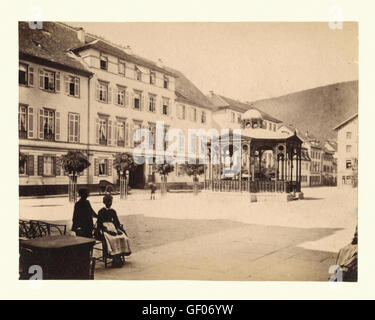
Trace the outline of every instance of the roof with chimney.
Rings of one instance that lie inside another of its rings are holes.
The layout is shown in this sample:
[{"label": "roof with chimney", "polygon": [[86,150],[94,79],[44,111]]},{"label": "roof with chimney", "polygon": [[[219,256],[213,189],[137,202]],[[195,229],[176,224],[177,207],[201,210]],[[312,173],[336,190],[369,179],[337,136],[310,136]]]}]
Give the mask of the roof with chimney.
[{"label": "roof with chimney", "polygon": [[230,98],[211,92],[210,100],[213,105],[218,109],[229,108],[235,110],[239,112],[245,112],[249,110],[255,110],[259,111],[263,119],[271,121],[277,123],[281,123],[281,121],[280,120],[275,118],[267,113],[263,112],[261,109],[256,107],[249,103],[240,102],[240,101]]},{"label": "roof with chimney", "polygon": [[68,68],[88,76],[92,74],[80,60],[73,54],[69,50],[69,48],[80,45],[81,43],[77,36],[77,30],[63,24],[52,22],[43,22],[42,29],[31,29],[29,26],[29,22],[19,22],[19,55],[21,59],[32,59],[41,64],[47,64],[52,67],[59,68]]}]

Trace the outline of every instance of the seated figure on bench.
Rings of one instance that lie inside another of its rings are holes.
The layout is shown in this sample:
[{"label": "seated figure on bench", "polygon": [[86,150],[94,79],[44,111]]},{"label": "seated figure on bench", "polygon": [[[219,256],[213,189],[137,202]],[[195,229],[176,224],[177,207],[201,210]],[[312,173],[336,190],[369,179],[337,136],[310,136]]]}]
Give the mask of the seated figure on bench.
[{"label": "seated figure on bench", "polygon": [[107,253],[113,257],[113,266],[120,267],[123,263],[122,257],[132,254],[131,253],[129,242],[126,232],[120,224],[117,214],[115,210],[111,208],[113,199],[112,195],[108,194],[103,197],[104,208],[100,209],[98,213],[97,226],[102,232],[106,246]]}]

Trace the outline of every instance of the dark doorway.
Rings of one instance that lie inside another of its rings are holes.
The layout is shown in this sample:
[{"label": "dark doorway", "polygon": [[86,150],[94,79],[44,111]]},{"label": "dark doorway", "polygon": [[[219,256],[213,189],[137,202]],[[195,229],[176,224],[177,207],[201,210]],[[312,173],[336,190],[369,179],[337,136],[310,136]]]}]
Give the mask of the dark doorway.
[{"label": "dark doorway", "polygon": [[138,189],[143,189],[145,185],[145,179],[144,168],[144,164],[136,166],[136,169],[130,172],[129,180],[129,184],[131,188]]}]

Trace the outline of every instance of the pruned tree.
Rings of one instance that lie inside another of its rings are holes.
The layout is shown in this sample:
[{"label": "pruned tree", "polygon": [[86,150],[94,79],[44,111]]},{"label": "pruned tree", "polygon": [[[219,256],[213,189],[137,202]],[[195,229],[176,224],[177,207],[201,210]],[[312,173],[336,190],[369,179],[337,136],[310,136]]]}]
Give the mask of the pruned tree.
[{"label": "pruned tree", "polygon": [[194,188],[194,193],[195,195],[198,194],[198,176],[204,174],[205,170],[205,165],[203,164],[184,164],[183,167],[182,166],[184,172],[189,176],[193,176]]},{"label": "pruned tree", "polygon": [[124,152],[126,153],[116,153],[114,156],[113,166],[117,172],[118,175],[120,179],[120,198],[122,199],[126,199],[128,193],[129,173],[132,171],[137,167],[137,164],[135,163],[133,155],[130,153]]},{"label": "pruned tree", "polygon": [[157,164],[155,168],[155,171],[160,174],[161,178],[161,191],[162,195],[166,194],[167,187],[166,189],[167,181],[167,177],[170,172],[174,171],[174,165],[167,163],[163,163],[165,164]]},{"label": "pruned tree", "polygon": [[69,184],[68,189],[69,197],[69,201],[76,202],[77,198],[77,179],[78,175],[91,165],[87,157],[83,152],[79,151],[68,151],[68,153],[59,157],[59,162],[64,171],[68,173],[69,177]]}]

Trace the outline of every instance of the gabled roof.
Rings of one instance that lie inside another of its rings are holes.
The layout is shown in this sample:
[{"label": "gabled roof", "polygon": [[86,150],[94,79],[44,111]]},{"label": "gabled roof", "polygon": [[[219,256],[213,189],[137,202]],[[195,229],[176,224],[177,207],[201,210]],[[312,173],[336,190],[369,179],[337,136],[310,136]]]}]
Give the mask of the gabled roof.
[{"label": "gabled roof", "polygon": [[43,29],[31,29],[28,22],[19,22],[19,56],[23,59],[35,59],[42,64],[45,63],[55,68],[66,67],[75,70],[86,75],[90,75],[92,74],[80,60],[71,53],[69,52],[69,48],[80,45],[80,43],[75,30],[65,25],[53,22],[43,22]]},{"label": "gabled roof", "polygon": [[180,71],[169,68],[167,68],[178,76],[176,79],[175,87],[176,101],[196,105],[204,108],[213,109],[213,106],[209,99],[182,73]]},{"label": "gabled roof", "polygon": [[337,130],[341,127],[343,126],[357,117],[358,117],[358,113],[356,113],[350,117],[335,127],[334,126],[333,130]]},{"label": "gabled roof", "polygon": [[216,105],[216,107],[221,108],[228,108],[233,109],[240,112],[245,112],[252,109],[260,112],[263,118],[263,119],[278,123],[282,122],[281,121],[262,111],[261,109],[257,108],[250,104],[241,102],[221,95],[216,94],[212,94],[212,97],[210,97],[212,103]]},{"label": "gabled roof", "polygon": [[104,40],[97,38],[95,39],[93,35],[87,35],[86,38],[87,43],[71,47],[71,50],[76,53],[78,53],[83,50],[87,49],[92,48],[96,49],[104,53],[111,54],[119,58],[133,63],[138,65],[146,67],[152,70],[158,71],[171,76],[176,77],[176,75],[172,72],[163,67],[160,67],[154,62],[134,54],[129,54],[125,52],[125,50],[119,47]]}]

